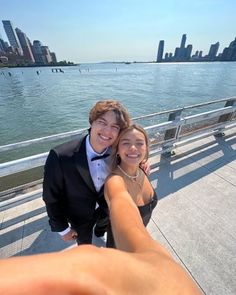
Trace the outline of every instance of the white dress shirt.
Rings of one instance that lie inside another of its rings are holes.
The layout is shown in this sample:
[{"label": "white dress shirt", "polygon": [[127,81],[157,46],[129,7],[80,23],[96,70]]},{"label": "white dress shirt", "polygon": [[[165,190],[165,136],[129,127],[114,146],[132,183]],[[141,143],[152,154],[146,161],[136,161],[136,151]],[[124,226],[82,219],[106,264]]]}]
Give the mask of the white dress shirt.
[{"label": "white dress shirt", "polygon": [[110,161],[110,157],[100,159],[92,161],[91,160],[92,158],[97,156],[101,156],[107,153],[111,154],[111,152],[110,148],[107,148],[103,153],[99,154],[94,151],[90,143],[90,136],[86,136],[86,151],[88,163],[90,174],[94,184],[96,191],[99,192],[111,170],[109,165]]}]

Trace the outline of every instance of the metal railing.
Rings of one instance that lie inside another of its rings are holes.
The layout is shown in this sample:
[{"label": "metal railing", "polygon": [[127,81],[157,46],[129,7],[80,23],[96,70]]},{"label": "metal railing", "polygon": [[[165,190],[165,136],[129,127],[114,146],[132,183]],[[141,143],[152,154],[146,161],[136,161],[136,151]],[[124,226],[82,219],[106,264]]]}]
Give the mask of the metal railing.
[{"label": "metal railing", "polygon": [[[165,153],[169,153],[177,147],[211,135],[223,134],[224,129],[232,128],[236,126],[236,97],[228,98],[195,105],[177,109],[155,113],[144,116],[133,118],[134,121],[146,120],[151,118],[153,122],[158,120],[159,115],[169,115],[168,120],[164,122],[145,127],[150,137],[151,147],[151,155]],[[48,152],[39,154],[15,160],[0,164],[0,177],[3,177],[44,165]],[[44,137],[16,143],[0,146],[0,153],[13,150],[18,149],[38,143],[52,142],[59,139],[65,139],[83,136],[87,129],[81,129],[73,131]],[[188,116],[183,116],[183,111],[200,108],[219,103],[225,103],[224,106],[216,109]]]}]

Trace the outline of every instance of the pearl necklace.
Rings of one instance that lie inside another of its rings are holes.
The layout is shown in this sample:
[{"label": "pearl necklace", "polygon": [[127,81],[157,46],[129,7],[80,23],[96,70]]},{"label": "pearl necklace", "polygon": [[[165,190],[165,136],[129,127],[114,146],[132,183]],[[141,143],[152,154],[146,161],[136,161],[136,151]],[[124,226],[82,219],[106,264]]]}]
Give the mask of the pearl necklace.
[{"label": "pearl necklace", "polygon": [[132,176],[126,173],[120,166],[121,165],[117,165],[121,172],[131,180],[134,181],[136,181],[139,175],[139,170],[138,170],[136,175]]}]

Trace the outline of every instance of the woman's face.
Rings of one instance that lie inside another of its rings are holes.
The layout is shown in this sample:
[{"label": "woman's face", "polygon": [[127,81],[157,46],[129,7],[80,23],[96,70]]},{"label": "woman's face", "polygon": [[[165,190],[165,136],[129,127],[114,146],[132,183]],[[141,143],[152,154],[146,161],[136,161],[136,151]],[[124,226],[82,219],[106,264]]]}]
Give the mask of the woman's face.
[{"label": "woman's face", "polygon": [[137,165],[137,166],[142,162],[146,155],[147,151],[147,147],[145,137],[145,135],[141,132],[135,129],[126,132],[120,139],[118,146],[118,153],[121,159],[121,162],[126,164],[129,165]]}]

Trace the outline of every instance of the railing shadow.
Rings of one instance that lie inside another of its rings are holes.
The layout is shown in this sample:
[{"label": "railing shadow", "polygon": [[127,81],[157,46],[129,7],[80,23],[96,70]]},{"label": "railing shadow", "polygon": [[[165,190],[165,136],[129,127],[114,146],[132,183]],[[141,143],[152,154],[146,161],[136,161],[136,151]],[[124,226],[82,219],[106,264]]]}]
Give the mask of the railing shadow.
[{"label": "railing shadow", "polygon": [[[51,232],[48,222],[48,218],[46,214],[45,207],[41,207],[37,209],[32,208],[33,210],[8,220],[2,222],[0,234],[0,257],[3,258],[14,256],[28,255],[58,251],[62,251],[66,249],[77,245],[75,241],[69,242],[64,242],[61,238],[57,233]],[[105,246],[105,242],[103,238],[96,238],[94,235],[93,240],[93,244],[99,247]]]},{"label": "railing shadow", "polygon": [[155,188],[159,199],[166,197],[186,186],[190,185],[201,178],[232,162],[236,159],[236,152],[233,148],[233,145],[236,145],[236,137],[231,135],[230,137],[220,138],[215,138],[210,142],[177,155],[170,158],[161,155],[159,164],[153,167],[150,179],[152,181],[158,180],[157,186]]},{"label": "railing shadow", "polygon": [[[158,178],[158,183],[156,189],[159,199],[169,196],[180,189],[189,185],[203,177],[230,163],[236,159],[236,153],[235,149],[236,143],[236,136],[232,135],[227,137],[213,139],[209,142],[200,146],[193,148],[169,158],[162,155],[159,163],[154,165],[150,179],[154,181]],[[76,246],[74,242],[68,243],[63,241],[57,233],[52,233],[48,223],[48,218],[45,211],[45,206],[36,209],[32,208],[29,212],[17,215],[5,221],[3,220],[1,225],[0,240],[0,257],[5,257],[27,255],[65,250],[69,247]],[[103,238],[94,238],[93,243],[98,246],[105,246]],[[23,205],[20,202],[19,206]]]}]

